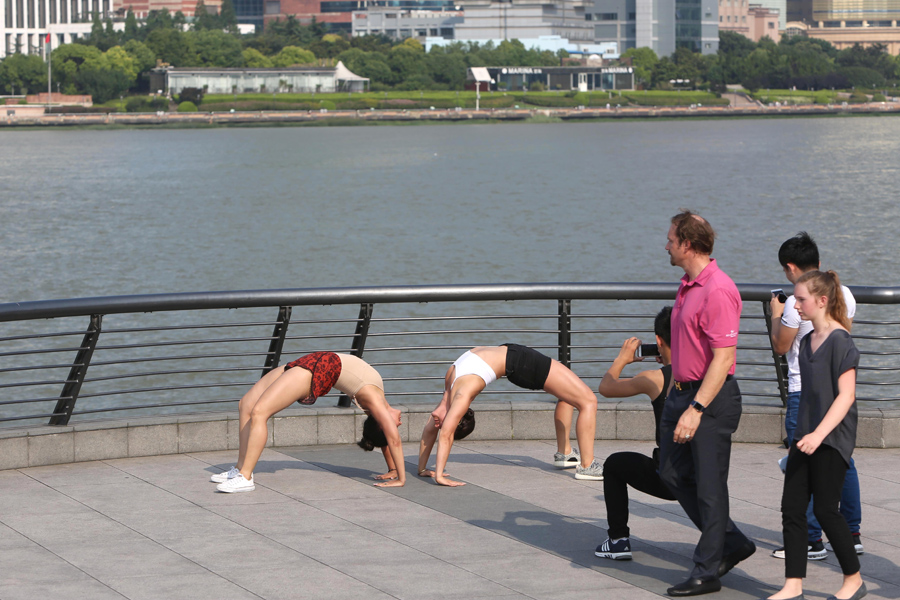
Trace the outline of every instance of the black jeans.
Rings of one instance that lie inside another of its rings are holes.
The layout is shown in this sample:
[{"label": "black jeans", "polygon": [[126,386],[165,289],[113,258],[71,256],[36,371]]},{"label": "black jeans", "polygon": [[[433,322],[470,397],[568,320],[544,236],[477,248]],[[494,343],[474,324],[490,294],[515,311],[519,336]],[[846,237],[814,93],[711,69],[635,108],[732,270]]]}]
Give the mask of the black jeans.
[{"label": "black jeans", "polygon": [[697,390],[679,391],[674,387],[666,400],[660,425],[661,443],[660,476],[674,494],[688,516],[702,533],[693,555],[695,566],[690,577],[705,580],[716,579],[718,567],[725,555],[736,551],[750,541],[729,518],[729,497],[727,483],[730,462],[731,436],[738,426],[742,411],[740,390],[735,379],[725,382],[719,393],[703,414],[697,431],[688,443],[678,444],[673,441],[673,434],[678,421],[696,394]]},{"label": "black jeans", "polygon": [[844,575],[849,575],[859,572],[860,566],[848,524],[840,512],[839,507],[844,480],[848,465],[835,448],[822,444],[811,456],[799,451],[794,443],[790,450],[786,471],[782,502],[783,533],[785,545],[785,573],[787,578],[801,578],[806,576],[807,558],[807,507],[812,494],[814,514],[831,543]]},{"label": "black jeans", "polygon": [[627,486],[630,485],[637,490],[664,500],[675,500],[675,497],[661,479],[658,473],[657,464],[652,458],[633,452],[618,452],[609,456],[604,463],[604,497],[606,506],[609,538],[614,539],[629,537],[630,533],[628,522],[629,515]]}]

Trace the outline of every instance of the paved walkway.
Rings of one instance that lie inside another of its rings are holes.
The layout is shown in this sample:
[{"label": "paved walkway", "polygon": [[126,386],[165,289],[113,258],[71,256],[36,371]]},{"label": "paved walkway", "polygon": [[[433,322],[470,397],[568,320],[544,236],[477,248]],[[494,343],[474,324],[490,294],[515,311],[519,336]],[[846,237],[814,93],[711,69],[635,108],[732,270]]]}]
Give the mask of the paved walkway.
[{"label": "paved walkway", "polygon": [[[371,486],[371,476],[382,468],[382,457],[350,446],[267,449],[257,471],[257,491],[245,494],[218,494],[208,475],[233,463],[233,451],[125,459],[0,471],[0,599],[252,599],[527,599],[612,598],[628,600],[659,598],[669,585],[685,579],[697,533],[676,504],[632,493],[633,562],[616,562],[595,558],[592,550],[606,535],[601,483],[576,481],[571,471],[556,471],[548,463],[555,448],[548,442],[535,441],[461,442],[456,445],[448,471],[470,484],[454,490],[412,476],[404,488],[386,491]],[[757,543],[760,551],[724,578],[717,600],[766,597],[783,576],[783,562],[768,555],[781,541],[779,503],[782,478],[775,462],[785,453],[775,446],[742,444],[734,447],[730,484],[733,517]],[[859,450],[856,455],[864,502],[862,571],[872,598],[900,599],[900,450]],[[841,575],[832,554],[825,561],[810,564],[806,598],[823,598],[836,589]],[[603,442],[595,444],[598,456],[625,449],[650,452],[647,442]],[[409,445],[405,454],[412,459],[417,448]]]}]

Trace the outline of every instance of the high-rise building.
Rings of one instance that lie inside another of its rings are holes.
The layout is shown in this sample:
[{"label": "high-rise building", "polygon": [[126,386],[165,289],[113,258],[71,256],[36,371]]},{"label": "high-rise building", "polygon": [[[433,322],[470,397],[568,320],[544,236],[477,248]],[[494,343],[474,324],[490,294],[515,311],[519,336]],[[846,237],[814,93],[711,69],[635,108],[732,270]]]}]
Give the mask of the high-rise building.
[{"label": "high-rise building", "polygon": [[762,37],[767,36],[777,43],[780,39],[779,20],[779,11],[755,3],[751,4],[746,0],[718,0],[719,6],[719,29],[742,34],[753,41],[758,42]]},{"label": "high-rise building", "polygon": [[585,9],[591,0],[460,0],[459,4],[464,10],[464,22],[456,26],[456,39],[474,40],[485,39],[534,39],[544,36],[559,36],[571,41],[586,42],[594,42],[594,33],[592,24],[587,22]]},{"label": "high-rise building", "polygon": [[594,23],[596,42],[618,42],[621,53],[633,47],[650,47],[660,56],[670,56],[678,46],[707,54],[715,53],[718,49],[718,0],[593,0],[593,6],[589,8],[587,18]]},{"label": "high-rise building", "polygon": [[92,14],[99,13],[101,17],[110,16],[115,9],[112,0],[0,0],[0,59],[12,53],[33,54],[43,54],[47,34],[50,34],[50,43],[52,49],[64,43],[70,43],[76,38],[89,35],[92,27]]}]

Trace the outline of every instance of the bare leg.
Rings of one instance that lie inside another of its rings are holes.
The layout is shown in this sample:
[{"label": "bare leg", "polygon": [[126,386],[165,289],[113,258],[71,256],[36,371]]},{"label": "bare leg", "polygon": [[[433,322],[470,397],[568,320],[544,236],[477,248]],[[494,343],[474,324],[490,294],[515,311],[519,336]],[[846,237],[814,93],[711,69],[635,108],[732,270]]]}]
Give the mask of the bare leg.
[{"label": "bare leg", "polygon": [[251,412],[254,407],[262,395],[269,386],[280,377],[284,370],[284,365],[274,369],[261,378],[242,398],[239,404],[239,455],[236,467],[241,470],[245,458],[250,431],[249,425]]},{"label": "bare leg", "polygon": [[556,433],[556,438],[558,447],[557,451],[565,455],[571,454],[572,450],[570,442],[570,433],[572,420],[574,412],[574,407],[566,402],[558,401],[554,413],[554,421]]},{"label": "bare leg", "polygon": [[835,597],[839,599],[852,597],[861,586],[862,586],[863,582],[859,571],[853,574],[843,576],[843,586],[835,593]]},{"label": "bare leg", "polygon": [[768,600],[787,600],[799,596],[802,592],[802,578],[786,578],[785,583],[783,588],[771,596],[770,596]]},{"label": "bare leg", "polygon": [[267,422],[270,417],[291,405],[300,398],[304,398],[309,394],[312,378],[312,374],[305,369],[299,367],[285,371],[270,385],[266,389],[250,411],[250,420],[246,426],[249,430],[244,457],[240,469],[242,475],[249,480],[264,448],[268,437]]},{"label": "bare leg", "polygon": [[593,460],[593,452],[596,427],[597,398],[588,386],[576,375],[569,369],[557,361],[553,360],[549,374],[544,386],[544,390],[557,398],[562,402],[570,405],[579,411],[576,423],[576,436],[581,456],[583,468],[589,467]]}]

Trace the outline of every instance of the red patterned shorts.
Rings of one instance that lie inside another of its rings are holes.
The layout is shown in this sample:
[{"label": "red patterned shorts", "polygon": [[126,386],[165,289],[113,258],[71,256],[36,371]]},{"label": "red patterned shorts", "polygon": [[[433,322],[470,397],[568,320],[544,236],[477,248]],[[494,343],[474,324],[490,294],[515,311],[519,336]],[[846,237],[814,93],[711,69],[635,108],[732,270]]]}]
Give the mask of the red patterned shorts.
[{"label": "red patterned shorts", "polygon": [[332,352],[315,352],[285,364],[285,370],[295,367],[301,367],[311,372],[312,378],[309,397],[297,400],[300,404],[312,405],[319,396],[323,396],[329,392],[337,381],[341,373],[342,365],[340,357]]}]

